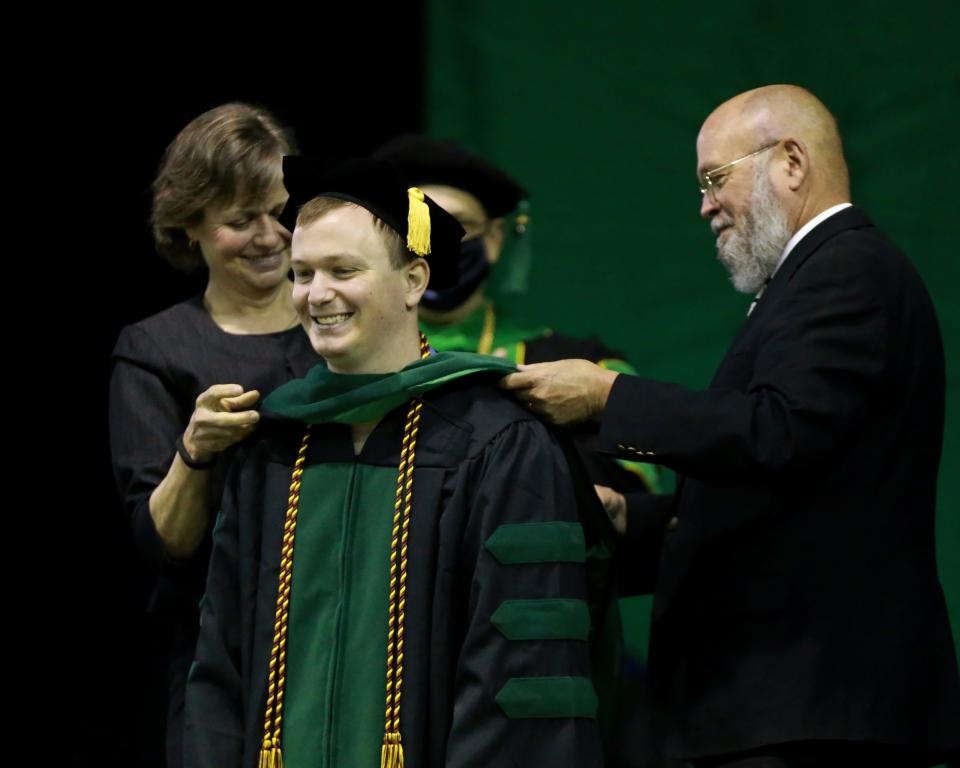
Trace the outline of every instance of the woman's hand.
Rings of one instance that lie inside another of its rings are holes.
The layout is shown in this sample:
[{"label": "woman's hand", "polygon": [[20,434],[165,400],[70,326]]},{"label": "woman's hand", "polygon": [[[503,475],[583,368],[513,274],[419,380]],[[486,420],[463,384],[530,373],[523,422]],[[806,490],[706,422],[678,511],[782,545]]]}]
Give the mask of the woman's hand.
[{"label": "woman's hand", "polygon": [[252,432],[259,420],[259,413],[252,409],[261,396],[257,390],[244,391],[241,385],[233,384],[219,384],[212,386],[198,396],[194,412],[183,435],[183,444],[192,459],[200,463],[207,462],[227,448],[241,441]]}]

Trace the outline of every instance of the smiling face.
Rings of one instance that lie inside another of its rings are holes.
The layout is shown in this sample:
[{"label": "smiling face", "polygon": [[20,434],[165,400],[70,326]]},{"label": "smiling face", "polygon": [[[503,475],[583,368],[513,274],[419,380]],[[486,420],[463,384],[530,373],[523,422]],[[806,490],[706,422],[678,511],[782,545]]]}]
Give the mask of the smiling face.
[{"label": "smiling face", "polygon": [[728,132],[710,127],[709,120],[697,139],[698,175],[739,158],[745,158],[728,169],[712,177],[713,191],[702,195],[700,215],[710,223],[711,230],[717,237],[716,243],[718,258],[728,271],[735,289],[748,294],[756,293],[773,272],[791,235],[788,219],[770,179],[769,165],[778,148],[774,146],[751,157],[745,157],[757,149],[744,142],[742,135],[735,137]]},{"label": "smiling face", "polygon": [[314,348],[326,360],[330,370],[341,373],[381,373],[397,371],[420,357],[416,308],[429,279],[429,269],[423,259],[415,259],[400,267],[393,266],[386,234],[377,225],[371,213],[357,205],[349,204],[329,211],[305,226],[296,226],[292,242],[292,263],[294,274],[293,302]]},{"label": "smiling face", "polygon": [[748,155],[756,148],[750,145],[748,138],[732,135],[730,131],[715,127],[708,121],[697,138],[697,168],[698,178],[709,172],[712,182],[712,191],[702,195],[700,215],[710,223],[711,229],[717,237],[718,249],[732,230],[743,230],[743,223],[749,212],[755,176],[753,172],[758,156],[750,157],[716,173],[710,172]]},{"label": "smiling face", "polygon": [[[722,227],[717,242],[717,252],[718,258],[730,274],[731,281],[737,291],[748,294],[755,294],[773,274],[779,263],[785,247],[791,236],[787,217],[776,196],[767,174],[765,166],[759,164],[754,173],[754,182],[749,205],[736,225]],[[723,222],[719,217],[710,223]]]},{"label": "smiling face", "polygon": [[287,194],[279,177],[262,198],[253,200],[236,200],[226,205],[211,205],[204,209],[202,221],[197,226],[186,229],[188,238],[197,243],[208,269],[211,284],[244,295],[272,292],[283,284],[289,271],[290,251],[290,233],[277,220],[287,200]]}]

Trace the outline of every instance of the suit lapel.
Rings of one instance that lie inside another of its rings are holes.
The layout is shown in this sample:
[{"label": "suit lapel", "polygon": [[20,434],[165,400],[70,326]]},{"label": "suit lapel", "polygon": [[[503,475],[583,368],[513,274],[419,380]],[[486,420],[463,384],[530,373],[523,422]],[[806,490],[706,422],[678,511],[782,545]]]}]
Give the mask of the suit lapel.
[{"label": "suit lapel", "polygon": [[769,284],[766,298],[771,294],[775,295],[782,290],[803,263],[827,241],[846,230],[874,226],[863,210],[855,206],[851,206],[829,217],[814,228],[796,245]]},{"label": "suit lapel", "polygon": [[[752,328],[763,322],[765,316],[772,311],[777,299],[802,264],[826,242],[845,230],[873,226],[865,212],[856,206],[852,206],[835,214],[819,224],[797,244],[766,286],[753,311],[748,315],[728,349],[728,354],[737,348],[742,337]],[[717,373],[723,365],[722,361]]]}]

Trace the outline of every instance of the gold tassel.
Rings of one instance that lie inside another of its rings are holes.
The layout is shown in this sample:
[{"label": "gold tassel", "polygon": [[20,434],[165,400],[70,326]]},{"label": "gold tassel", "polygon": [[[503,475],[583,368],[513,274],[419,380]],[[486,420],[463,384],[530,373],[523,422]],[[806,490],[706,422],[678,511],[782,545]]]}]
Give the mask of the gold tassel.
[{"label": "gold tassel", "polygon": [[258,768],[283,768],[282,752],[279,746],[273,746],[271,747],[262,747],[259,756]]},{"label": "gold tassel", "polygon": [[424,194],[418,187],[409,187],[408,192],[408,221],[407,248],[418,256],[425,256],[431,253],[431,225],[429,208],[424,199]]},{"label": "gold tassel", "polygon": [[404,768],[404,759],[400,733],[398,732],[390,732],[385,734],[381,752],[381,768]]}]

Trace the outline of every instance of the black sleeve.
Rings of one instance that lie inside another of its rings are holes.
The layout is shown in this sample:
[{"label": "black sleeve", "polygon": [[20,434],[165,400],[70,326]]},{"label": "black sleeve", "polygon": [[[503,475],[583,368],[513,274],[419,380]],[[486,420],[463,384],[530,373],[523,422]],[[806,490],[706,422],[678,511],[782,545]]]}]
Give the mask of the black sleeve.
[{"label": "black sleeve", "polygon": [[201,603],[199,632],[194,661],[189,673],[186,691],[184,738],[184,768],[241,768],[244,740],[244,704],[242,682],[242,607],[241,603],[239,522],[242,512],[238,507],[238,499],[245,497],[239,488],[244,462],[242,452],[233,464],[223,493],[221,509],[214,528],[212,552],[205,593]]},{"label": "black sleeve", "polygon": [[[736,483],[789,471],[810,470],[830,458],[875,403],[884,372],[889,320],[880,282],[872,277],[870,251],[854,248],[815,254],[798,270],[772,312],[759,345],[743,354],[755,353],[747,386],[725,386],[721,377],[709,391],[692,391],[677,385],[621,374],[615,381],[601,422],[600,447],[625,457],[658,462],[696,479],[719,483]],[[726,359],[726,365],[737,365],[736,354]]]},{"label": "black sleeve", "polygon": [[531,363],[545,362],[566,359],[584,359],[597,363],[608,361],[628,365],[625,361],[623,354],[606,346],[597,337],[579,338],[552,333],[526,342],[526,354],[524,362]]},{"label": "black sleeve", "polygon": [[178,403],[172,387],[170,371],[159,345],[142,329],[130,325],[122,331],[113,354],[109,402],[109,420],[111,452],[115,481],[125,509],[129,516],[136,545],[141,554],[158,570],[174,572],[184,564],[169,558],[149,511],[149,497],[165,476],[173,460],[176,439],[186,426],[189,415],[183,403]]},{"label": "black sleeve", "polygon": [[627,504],[627,531],[619,543],[617,561],[621,595],[625,596],[654,593],[655,584],[663,535],[673,504],[674,494],[652,494],[644,492],[624,494]]},{"label": "black sleeve", "polygon": [[[638,494],[658,491],[660,483],[658,470],[655,465],[633,460],[637,457],[624,457],[618,460],[599,452],[598,441],[599,424],[595,419],[565,427],[565,431],[572,439],[592,483],[610,487],[624,494]],[[595,363],[606,369],[632,374],[636,373],[635,369],[626,361],[621,353],[608,347],[595,337],[583,339],[553,334],[527,342],[527,363],[546,362],[567,359],[585,359]]]},{"label": "black sleeve", "polygon": [[533,768],[562,765],[599,766],[602,760],[596,694],[591,683],[588,638],[590,630],[583,531],[561,448],[540,423],[533,421],[510,425],[488,445],[471,472],[472,482],[464,492],[470,511],[461,560],[468,585],[467,628],[455,673],[455,702],[445,765],[450,768],[484,765],[512,765]]}]

